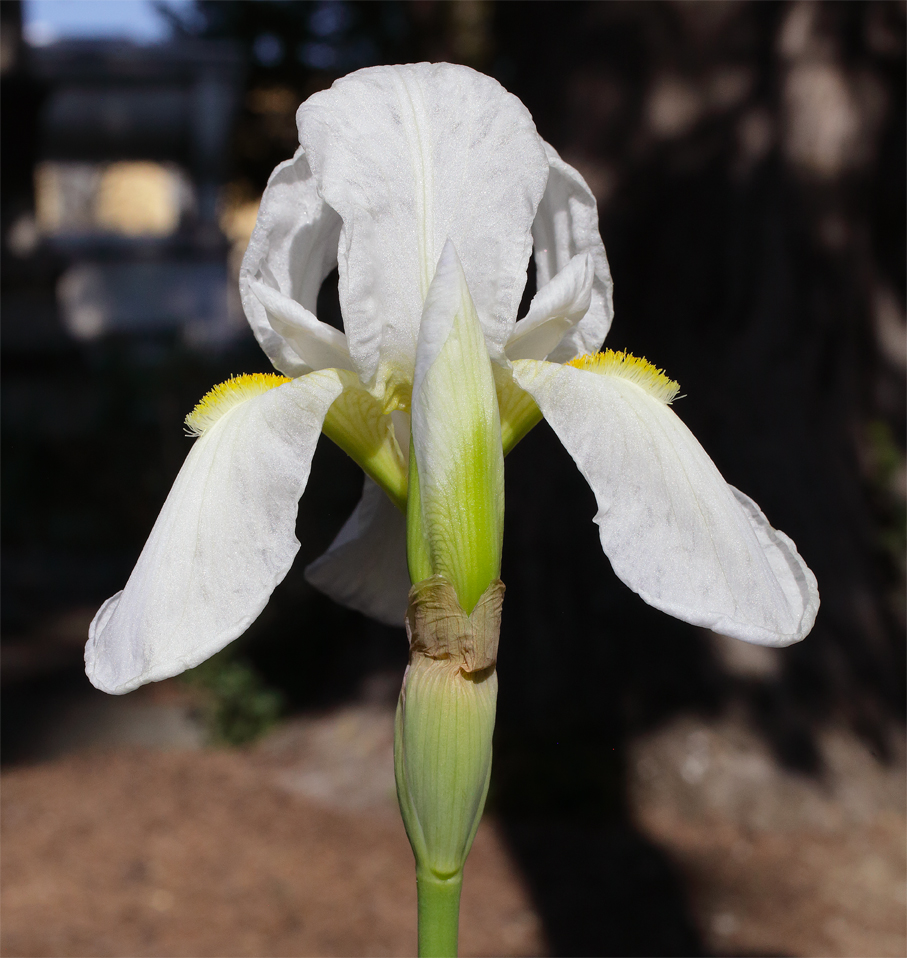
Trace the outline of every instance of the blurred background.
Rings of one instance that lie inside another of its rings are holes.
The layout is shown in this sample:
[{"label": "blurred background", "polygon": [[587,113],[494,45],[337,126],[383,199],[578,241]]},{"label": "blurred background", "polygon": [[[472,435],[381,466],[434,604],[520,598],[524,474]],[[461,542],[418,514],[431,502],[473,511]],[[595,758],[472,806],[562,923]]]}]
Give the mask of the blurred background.
[{"label": "blurred background", "polygon": [[[903,955],[905,947],[904,876],[905,556],[905,4],[901,2],[536,2],[359,0],[5,0],[2,4],[2,626],[5,954],[410,954],[415,920],[410,853],[392,807],[391,717],[407,654],[405,635],[333,605],[304,582],[303,567],[326,548],[359,499],[362,473],[323,439],[299,513],[299,560],[245,637],[192,675],[115,699],[91,689],[80,665],[88,624],[100,603],[123,585],[190,445],[181,420],[210,386],[235,373],[269,370],[238,306],[237,272],[269,172],[296,149],[296,106],[343,74],[368,65],[423,60],[461,62],[494,76],[527,104],[542,136],[585,176],[596,196],[615,285],[615,321],[607,342],[663,365],[686,396],[674,405],[731,483],[745,490],[796,543],[818,578],[823,605],[810,638],[787,651],[755,648],[685,625],[650,609],[616,580],[598,544],[593,495],[545,423],[508,457],[499,711],[489,812],[468,867],[462,922],[463,954],[642,955]],[[337,319],[336,273],[323,288],[318,314]]]}]

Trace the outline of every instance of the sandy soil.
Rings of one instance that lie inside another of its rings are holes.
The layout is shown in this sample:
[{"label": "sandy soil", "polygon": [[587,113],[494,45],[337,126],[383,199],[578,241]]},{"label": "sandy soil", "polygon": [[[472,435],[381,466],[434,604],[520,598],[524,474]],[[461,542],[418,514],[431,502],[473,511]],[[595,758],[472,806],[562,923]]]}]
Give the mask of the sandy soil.
[{"label": "sandy soil", "polygon": [[907,867],[904,756],[883,764],[857,738],[841,729],[827,729],[818,736],[825,770],[817,779],[781,769],[760,739],[741,721],[728,718],[709,724],[686,718],[634,743],[629,793],[639,828],[679,864],[704,942],[714,955],[872,956],[898,958],[907,954]]},{"label": "sandy soil", "polygon": [[[270,783],[247,754],[219,752],[124,751],[76,757],[8,773],[4,777],[3,955],[12,956],[119,956],[408,955],[414,952],[415,893],[412,859],[403,829],[394,816],[376,812],[334,812]],[[491,828],[485,828],[477,839],[469,864],[462,908],[461,954],[532,954],[544,950],[538,923]]]}]

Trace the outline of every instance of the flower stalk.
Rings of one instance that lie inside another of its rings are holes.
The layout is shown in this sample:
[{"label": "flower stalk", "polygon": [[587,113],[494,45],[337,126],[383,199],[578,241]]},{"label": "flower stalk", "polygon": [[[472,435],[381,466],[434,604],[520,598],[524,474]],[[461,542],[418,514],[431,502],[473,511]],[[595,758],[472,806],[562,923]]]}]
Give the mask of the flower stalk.
[{"label": "flower stalk", "polygon": [[496,661],[504,587],[499,578],[503,532],[503,458],[500,417],[493,371],[485,338],[459,257],[451,241],[446,241],[425,298],[414,375],[407,509],[407,559],[412,582],[405,622],[411,653],[399,700],[395,728],[395,774],[401,812],[416,861],[420,955],[456,955],[459,903],[463,868],[481,817],[489,784],[497,692]]},{"label": "flower stalk", "polygon": [[462,871],[447,879],[440,879],[429,870],[417,870],[418,955],[422,958],[449,958],[457,955],[459,908],[462,885]]},{"label": "flower stalk", "polygon": [[419,906],[419,955],[456,955],[459,893],[463,869],[483,811],[489,783],[497,691],[496,663],[504,585],[497,579],[489,585],[470,615],[464,611],[450,582],[437,574],[413,586],[405,622],[410,645],[410,657],[397,707],[395,734],[395,773],[400,809],[415,857]]}]

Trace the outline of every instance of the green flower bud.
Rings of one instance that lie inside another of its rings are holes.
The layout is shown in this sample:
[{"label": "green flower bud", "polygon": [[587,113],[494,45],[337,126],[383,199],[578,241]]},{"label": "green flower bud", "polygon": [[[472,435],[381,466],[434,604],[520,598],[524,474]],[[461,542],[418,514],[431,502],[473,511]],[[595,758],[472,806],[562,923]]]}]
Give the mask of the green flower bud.
[{"label": "green flower bud", "polygon": [[504,474],[500,419],[493,370],[483,332],[460,262],[451,242],[446,243],[423,307],[412,397],[412,434],[407,511],[407,536],[410,573],[413,583],[441,574],[451,583],[464,610],[471,611],[490,583],[499,577],[503,534]]},{"label": "green flower bud", "polygon": [[499,580],[492,582],[469,615],[463,610],[451,585],[442,576],[434,576],[412,587],[405,624],[410,642],[410,657],[396,713],[395,764],[398,796],[404,820],[418,868],[444,880],[460,874],[481,817],[489,782],[497,690],[496,660],[504,586]]}]

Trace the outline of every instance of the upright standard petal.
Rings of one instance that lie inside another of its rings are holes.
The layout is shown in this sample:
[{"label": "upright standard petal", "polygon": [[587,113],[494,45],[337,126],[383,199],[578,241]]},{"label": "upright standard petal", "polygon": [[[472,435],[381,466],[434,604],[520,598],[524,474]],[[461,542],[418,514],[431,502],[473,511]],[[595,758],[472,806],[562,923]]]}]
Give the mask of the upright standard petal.
[{"label": "upright standard petal", "polygon": [[[244,310],[257,339],[275,367],[287,376],[298,376],[320,366],[324,344],[339,344],[345,349],[341,333],[315,319],[317,297],[324,279],[337,265],[337,244],[341,227],[340,217],[321,198],[304,152],[301,147],[292,159],[281,164],[273,171],[263,195],[256,224],[240,270],[240,290]],[[287,305],[286,300],[299,304],[295,309]],[[263,292],[261,286],[273,293]]]},{"label": "upright standard petal", "polygon": [[306,567],[305,574],[308,582],[337,602],[389,625],[401,626],[406,612],[411,582],[407,571],[405,518],[375,482],[366,477],[361,500],[326,553]]},{"label": "upright standard petal", "polygon": [[425,304],[416,359],[412,401],[412,450],[407,522],[410,572],[414,584],[434,574],[442,575],[454,586],[464,611],[469,614],[492,580],[499,578],[503,529],[504,481],[500,420],[492,366],[464,273],[451,241],[444,246]]},{"label": "upright standard petal", "polygon": [[261,612],[277,584],[284,578],[300,545],[294,535],[298,501],[307,483],[311,461],[326,411],[342,389],[337,373],[327,369],[263,392],[228,409],[197,438],[174,484],[125,589],[104,603],[91,625],[86,653],[86,671],[94,686],[117,695],[179,673],[202,662],[243,633]]},{"label": "upright standard petal", "polygon": [[561,159],[553,147],[545,143],[550,169],[547,186],[532,227],[537,280],[539,294],[578,254],[587,253],[593,258],[594,276],[589,307],[582,320],[567,330],[561,342],[548,356],[551,361],[561,363],[581,354],[592,353],[599,349],[610,327],[613,316],[612,283],[608,262],[600,235],[597,205],[593,194],[580,174]]},{"label": "upright standard petal", "polygon": [[300,138],[323,198],[344,220],[339,248],[340,298],[351,355],[365,384],[382,386],[391,377],[411,378],[422,308],[442,247],[449,237],[462,253],[463,267],[491,351],[500,354],[511,330],[522,293],[531,245],[531,226],[547,180],[548,164],[542,142],[525,107],[494,80],[461,65],[424,64],[365,69],[337,81],[331,89],[314,95],[300,107],[297,118]]},{"label": "upright standard petal", "polygon": [[772,646],[785,646],[803,639],[812,627],[819,603],[816,581],[787,536],[771,528],[755,504],[727,484],[699,443],[668,405],[677,387],[649,365],[621,354],[608,354],[588,369],[524,360],[513,363],[514,378],[530,393],[592,487],[599,507],[595,520],[599,526],[602,545],[617,575],[649,604],[685,621],[751,642]]}]

